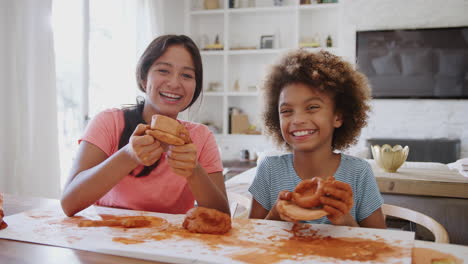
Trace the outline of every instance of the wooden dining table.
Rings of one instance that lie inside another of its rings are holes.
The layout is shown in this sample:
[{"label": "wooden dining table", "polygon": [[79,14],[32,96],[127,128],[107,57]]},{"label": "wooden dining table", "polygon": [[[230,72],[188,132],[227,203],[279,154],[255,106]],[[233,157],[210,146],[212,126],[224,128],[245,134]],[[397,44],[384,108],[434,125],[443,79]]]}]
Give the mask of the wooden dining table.
[{"label": "wooden dining table", "polygon": [[[38,263],[61,264],[65,263],[70,264],[81,263],[92,264],[96,263],[103,264],[137,264],[160,263],[167,263],[165,262],[158,262],[118,256],[87,251],[53,246],[19,241],[2,239],[0,237],[0,264],[15,264],[19,263],[24,264],[36,264]],[[59,206],[60,200],[4,194],[4,211],[6,216],[12,215],[40,207],[52,206],[54,205]]]},{"label": "wooden dining table", "polygon": [[[72,264],[77,263],[121,263],[125,264],[148,263],[165,263],[167,262],[151,261],[100,253],[76,249],[53,246],[44,244],[26,242],[0,238],[0,263],[4,264],[15,263],[22,263],[26,264],[33,263],[68,263]],[[15,195],[8,194],[4,194],[4,208],[5,216],[9,216],[39,208],[53,206],[59,206],[59,200]],[[452,255],[455,253],[456,257],[468,263],[468,247],[445,244],[440,244],[429,242],[416,240],[414,244],[414,248],[428,248],[437,249]]]}]

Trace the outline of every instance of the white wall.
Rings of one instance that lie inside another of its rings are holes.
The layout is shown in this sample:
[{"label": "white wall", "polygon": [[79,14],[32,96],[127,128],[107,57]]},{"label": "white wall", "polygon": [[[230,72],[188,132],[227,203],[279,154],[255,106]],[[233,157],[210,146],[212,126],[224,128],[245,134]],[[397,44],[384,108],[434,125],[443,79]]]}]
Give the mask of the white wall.
[{"label": "white wall", "polygon": [[[394,99],[390,100],[376,99],[372,102],[373,110],[368,126],[364,129],[359,142],[350,152],[365,152],[365,139],[380,137],[405,138],[460,138],[462,143],[461,157],[468,157],[468,100],[432,100],[410,99],[402,100]],[[462,0],[439,1],[435,0],[380,0],[376,1],[354,0],[344,0],[342,43],[351,44],[344,47],[345,56],[355,59],[355,31],[365,30],[444,27],[468,26],[468,1]]]},{"label": "white wall", "polygon": [[175,0],[167,1],[163,0],[164,8],[164,34],[184,34],[184,23],[185,19],[184,10],[184,0]]}]

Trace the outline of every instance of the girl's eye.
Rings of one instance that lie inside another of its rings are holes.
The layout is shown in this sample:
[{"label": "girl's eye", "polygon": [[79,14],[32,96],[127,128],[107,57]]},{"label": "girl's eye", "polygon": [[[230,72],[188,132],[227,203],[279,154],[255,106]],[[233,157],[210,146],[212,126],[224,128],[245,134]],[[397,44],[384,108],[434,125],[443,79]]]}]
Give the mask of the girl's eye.
[{"label": "girl's eye", "polygon": [[157,71],[161,73],[169,73],[169,71],[165,69],[158,69]]},{"label": "girl's eye", "polygon": [[306,109],[310,110],[314,110],[319,108],[319,106],[313,105],[311,106],[310,106]]},{"label": "girl's eye", "polygon": [[280,110],[280,114],[282,114],[291,113],[292,111],[288,109],[283,109],[285,110]]},{"label": "girl's eye", "polygon": [[183,74],[182,76],[185,78],[189,79],[193,79],[194,77],[190,74]]}]

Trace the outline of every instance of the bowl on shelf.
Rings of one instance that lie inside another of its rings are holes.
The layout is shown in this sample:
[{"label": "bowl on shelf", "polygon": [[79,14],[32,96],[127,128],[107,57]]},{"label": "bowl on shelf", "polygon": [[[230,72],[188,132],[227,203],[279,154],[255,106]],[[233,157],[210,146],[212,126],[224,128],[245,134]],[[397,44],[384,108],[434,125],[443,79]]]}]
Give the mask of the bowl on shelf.
[{"label": "bowl on shelf", "polygon": [[397,171],[403,164],[406,160],[408,156],[409,150],[408,146],[403,147],[400,145],[391,146],[387,144],[381,145],[383,146],[375,145],[371,146],[371,149],[373,157],[378,166],[384,170],[384,171],[393,173]]}]

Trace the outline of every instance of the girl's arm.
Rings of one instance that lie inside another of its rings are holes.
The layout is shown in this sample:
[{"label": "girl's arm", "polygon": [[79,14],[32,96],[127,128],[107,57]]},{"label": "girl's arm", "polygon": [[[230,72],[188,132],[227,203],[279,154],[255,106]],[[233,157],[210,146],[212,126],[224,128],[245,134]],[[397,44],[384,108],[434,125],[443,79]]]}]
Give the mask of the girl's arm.
[{"label": "girl's arm", "polygon": [[251,208],[249,216],[249,218],[260,219],[265,219],[269,212],[268,210],[267,210],[254,199],[252,199]]},{"label": "girl's arm", "polygon": [[199,206],[216,209],[225,213],[230,214],[230,211],[225,188],[224,177],[221,172],[219,172],[208,174],[198,163],[191,176],[187,178],[188,183],[191,190],[194,195],[197,202]]},{"label": "girl's arm", "polygon": [[380,228],[385,229],[387,228],[386,225],[384,216],[381,208],[379,208],[366,218],[359,222],[359,225],[362,227],[375,228]]},{"label": "girl's arm", "polygon": [[230,214],[230,211],[225,188],[224,179],[222,172],[219,172],[208,174],[202,166],[198,163],[197,156],[197,150],[195,144],[191,143],[180,146],[169,146],[169,150],[167,153],[168,161],[169,165],[174,172],[179,175],[186,178],[190,188],[199,206],[216,209],[223,212]]},{"label": "girl's arm", "polygon": [[88,207],[94,203],[110,190],[123,178],[127,175],[140,164],[149,165],[159,159],[163,150],[158,142],[154,140],[151,136],[142,136],[147,126],[139,125],[130,139],[130,143],[109,157],[99,148],[93,144],[82,141],[70,175],[71,175],[65,187],[61,200],[62,209],[67,216],[71,216]]},{"label": "girl's arm", "polygon": [[278,212],[277,208],[277,204],[279,200],[287,200],[287,201],[291,200],[291,192],[284,190],[278,194],[278,198],[276,202],[270,211],[266,210],[261,204],[254,199],[252,199],[251,209],[250,213],[249,218],[253,218],[271,220],[275,220],[295,222],[294,219],[291,219],[284,215],[282,215]]},{"label": "girl's arm", "polygon": [[71,172],[71,176],[65,186],[61,199],[62,209],[67,216],[72,216],[93,204],[117,184],[120,180],[131,172],[138,164],[130,158],[126,152],[122,149],[113,155],[109,157],[100,149],[96,146],[83,140],[80,145],[78,153]]}]

